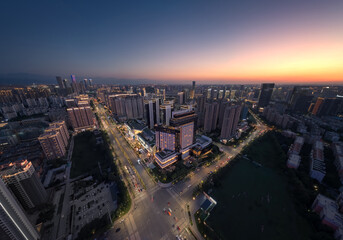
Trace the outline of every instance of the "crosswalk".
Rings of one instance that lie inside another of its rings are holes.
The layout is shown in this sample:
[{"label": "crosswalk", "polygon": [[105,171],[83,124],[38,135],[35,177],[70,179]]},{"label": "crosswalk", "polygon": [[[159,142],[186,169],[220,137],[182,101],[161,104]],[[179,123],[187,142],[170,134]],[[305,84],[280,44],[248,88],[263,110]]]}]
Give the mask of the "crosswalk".
[{"label": "crosswalk", "polygon": [[167,191],[175,200],[180,206],[184,206],[185,205],[183,201],[181,200],[179,195],[174,188],[168,188]]},{"label": "crosswalk", "polygon": [[141,238],[138,231],[137,232],[137,227],[132,216],[132,214],[131,214],[127,217],[127,221],[125,221],[125,224],[127,228],[129,233],[128,240],[141,240]]},{"label": "crosswalk", "polygon": [[146,191],[138,192],[140,193],[135,194],[135,198],[134,199],[135,203],[138,203],[144,200],[150,196],[152,197],[156,191],[157,191],[161,188],[157,185],[155,185],[155,186]]}]

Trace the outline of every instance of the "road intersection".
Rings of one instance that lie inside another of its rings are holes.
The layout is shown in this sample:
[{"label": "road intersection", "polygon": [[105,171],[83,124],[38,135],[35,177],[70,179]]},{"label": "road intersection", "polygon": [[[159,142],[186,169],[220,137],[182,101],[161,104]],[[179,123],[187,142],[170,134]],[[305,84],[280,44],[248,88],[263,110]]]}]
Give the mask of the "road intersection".
[{"label": "road intersection", "polygon": [[[138,163],[138,157],[134,151],[117,128],[114,122],[110,120],[105,110],[99,104],[96,109],[104,129],[109,135],[113,150],[121,164],[121,165],[131,169],[131,173],[125,175],[125,183],[131,185],[130,190],[133,203],[131,209],[128,214],[116,221],[113,226],[103,237],[105,239],[131,240],[174,239],[181,235],[183,239],[195,239],[193,233],[197,239],[202,239],[195,225],[191,225],[189,219],[187,209],[187,205],[189,205],[193,223],[195,223],[193,215],[199,208],[204,199],[203,194],[194,200],[192,194],[195,187],[200,183],[206,179],[209,174],[224,166],[256,138],[268,131],[268,128],[259,121],[257,122],[255,131],[244,141],[236,148],[220,145],[221,149],[224,153],[219,160],[207,167],[203,166],[188,175],[187,179],[169,187],[165,188],[156,183],[149,175],[142,165]],[[169,208],[173,211],[169,214],[164,210]]]}]

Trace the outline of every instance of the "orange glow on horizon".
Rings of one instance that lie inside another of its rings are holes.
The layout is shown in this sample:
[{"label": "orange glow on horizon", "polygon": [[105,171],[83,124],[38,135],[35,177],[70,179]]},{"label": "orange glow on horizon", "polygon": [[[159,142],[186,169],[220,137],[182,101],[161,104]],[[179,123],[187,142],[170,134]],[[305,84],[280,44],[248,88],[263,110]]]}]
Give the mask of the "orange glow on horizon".
[{"label": "orange glow on horizon", "polygon": [[343,82],[343,31],[336,32],[327,30],[322,32],[317,29],[300,29],[295,29],[280,31],[282,33],[277,34],[277,30],[272,30],[255,35],[249,36],[237,43],[233,49],[228,48],[229,43],[224,43],[208,47],[210,48],[185,50],[163,58],[157,59],[154,63],[154,68],[150,67],[142,68],[139,75],[123,74],[127,77],[152,79],[159,80],[172,80],[223,81],[239,81],[252,82],[271,81],[288,83],[321,82],[330,82],[334,83]]}]

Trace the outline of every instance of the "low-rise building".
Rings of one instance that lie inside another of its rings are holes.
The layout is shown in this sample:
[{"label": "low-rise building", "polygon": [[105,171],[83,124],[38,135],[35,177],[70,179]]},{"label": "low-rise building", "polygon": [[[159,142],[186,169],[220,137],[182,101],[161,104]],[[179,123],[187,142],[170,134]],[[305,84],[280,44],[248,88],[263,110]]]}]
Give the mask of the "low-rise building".
[{"label": "low-rise building", "polygon": [[161,168],[165,168],[175,163],[178,159],[178,155],[175,151],[165,150],[167,149],[160,151],[155,153],[155,161]]},{"label": "low-rise building", "polygon": [[335,200],[329,198],[324,196],[325,195],[318,194],[312,205],[312,210],[317,213],[320,217],[322,224],[326,225],[335,231],[334,236],[337,239],[342,239],[343,227],[343,216],[339,211],[339,206]]},{"label": "low-rise building", "polygon": [[299,136],[297,137],[296,137],[294,142],[290,147],[288,153],[288,155],[294,154],[299,155],[301,150],[304,143],[304,138]]},{"label": "low-rise building", "polygon": [[335,156],[335,160],[334,163],[338,172],[341,181],[343,184],[343,143],[341,142],[337,142],[332,144],[332,149]]},{"label": "low-rise building", "polygon": [[148,152],[153,153],[155,144],[155,133],[151,130],[149,128],[145,128],[141,133],[138,133],[138,137],[137,138],[140,143]]},{"label": "low-rise building", "polygon": [[299,155],[295,154],[290,154],[287,161],[287,166],[288,168],[292,168],[297,169],[299,166],[301,161],[301,157]]},{"label": "low-rise building", "polygon": [[323,143],[320,141],[316,141],[313,145],[313,147],[310,156],[311,160],[310,173],[311,178],[313,178],[319,181],[321,183],[326,174],[326,169],[324,159],[324,151],[323,153],[324,148]]},{"label": "low-rise building", "polygon": [[82,188],[83,193],[75,192],[74,195],[79,197],[73,201],[73,207],[72,205],[73,212],[72,227],[74,236],[76,237],[78,233],[85,225],[98,218],[100,218],[107,214],[108,214],[109,218],[111,217],[111,213],[116,210],[117,206],[117,188],[115,183],[107,184],[102,183],[98,184],[94,184],[86,188]]}]

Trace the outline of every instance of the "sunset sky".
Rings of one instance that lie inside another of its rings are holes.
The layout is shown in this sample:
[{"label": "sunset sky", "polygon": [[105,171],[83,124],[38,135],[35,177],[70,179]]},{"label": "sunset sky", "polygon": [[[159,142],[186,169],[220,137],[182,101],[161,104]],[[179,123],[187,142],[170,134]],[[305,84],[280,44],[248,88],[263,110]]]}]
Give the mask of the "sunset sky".
[{"label": "sunset sky", "polygon": [[174,0],[142,1],[19,1],[0,1],[0,74],[19,73],[41,74],[50,76],[76,74],[76,76],[129,79],[147,79],[169,81],[197,80],[207,82],[211,80],[218,82],[259,82],[263,81],[286,82],[327,82],[334,83],[343,82],[343,0],[294,0],[282,1],[272,0],[200,1]]}]

